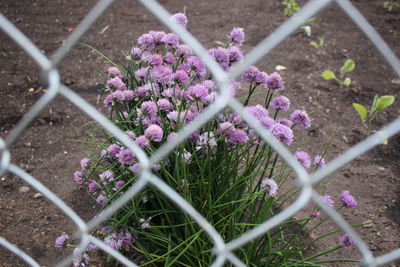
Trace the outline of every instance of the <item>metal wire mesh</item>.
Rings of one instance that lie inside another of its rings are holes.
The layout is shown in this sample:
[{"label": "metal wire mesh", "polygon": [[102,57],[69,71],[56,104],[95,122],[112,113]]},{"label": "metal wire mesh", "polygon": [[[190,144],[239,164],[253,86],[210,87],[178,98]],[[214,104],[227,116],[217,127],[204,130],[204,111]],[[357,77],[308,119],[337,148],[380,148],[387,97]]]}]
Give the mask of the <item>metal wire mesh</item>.
[{"label": "metal wire mesh", "polygon": [[[236,266],[245,266],[243,262],[234,255],[233,251],[278,225],[295,214],[311,200],[324,210],[337,225],[352,238],[362,256],[361,262],[367,266],[378,266],[400,258],[400,248],[379,257],[374,257],[371,251],[358,235],[339,213],[322,202],[319,194],[311,186],[320,181],[354,159],[383,142],[400,131],[400,119],[396,120],[350,149],[310,176],[285,147],[281,144],[266,130],[244,111],[242,104],[229,95],[228,82],[234,79],[272,49],[283,41],[303,23],[331,2],[336,2],[369,38],[400,77],[400,61],[376,31],[353,5],[347,0],[311,0],[294,16],[290,18],[249,52],[242,64],[233,66],[228,73],[224,72],[215,61],[211,59],[204,47],[185,29],[169,20],[170,14],[154,0],[139,0],[143,5],[181,38],[204,62],[219,84],[220,95],[202,114],[179,132],[177,138],[159,148],[150,158],[133,142],[110,121],[72,90],[60,82],[57,66],[94,22],[107,10],[114,0],[101,0],[87,15],[65,42],[50,59],[44,56],[40,50],[16,27],[0,13],[0,27],[32,57],[40,67],[49,89],[32,107],[5,139],[0,138],[0,176],[8,171],[22,179],[44,195],[70,217],[80,230],[74,235],[81,239],[80,247],[85,248],[91,242],[126,266],[138,266],[89,233],[96,227],[148,185],[152,185],[174,202],[198,223],[208,235],[214,244],[215,261],[211,266],[221,266],[228,260]],[[209,120],[225,107],[229,107],[240,115],[287,163],[296,174],[302,192],[293,204],[249,232],[227,243],[209,222],[190,204],[160,178],[151,173],[150,166],[159,161],[197,129]],[[123,144],[133,151],[144,169],[135,184],[98,216],[86,223],[58,197],[36,179],[16,165],[11,163],[9,148],[36,117],[59,93],[91,117],[112,134]],[[32,266],[40,265],[27,254],[0,236],[0,244]],[[71,263],[72,255],[57,265],[65,266]]]}]

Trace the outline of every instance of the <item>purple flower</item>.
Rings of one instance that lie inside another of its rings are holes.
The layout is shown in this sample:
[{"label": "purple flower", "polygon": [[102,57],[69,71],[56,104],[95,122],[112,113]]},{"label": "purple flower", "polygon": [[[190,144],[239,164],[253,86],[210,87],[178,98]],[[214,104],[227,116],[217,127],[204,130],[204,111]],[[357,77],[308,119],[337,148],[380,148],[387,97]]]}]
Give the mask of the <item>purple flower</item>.
[{"label": "purple flower", "polygon": [[173,33],[169,33],[165,35],[164,35],[161,40],[162,43],[169,45],[174,48],[177,48],[179,44],[179,39],[177,35]]},{"label": "purple flower", "polygon": [[96,181],[92,180],[88,185],[88,191],[89,193],[93,193],[98,189],[99,185]]},{"label": "purple flower", "polygon": [[183,85],[188,83],[189,81],[189,77],[186,71],[182,70],[179,70],[175,72],[173,76],[173,80],[179,84],[179,85]]},{"label": "purple flower", "polygon": [[281,142],[287,145],[291,145],[293,141],[293,133],[292,129],[279,123],[274,123],[274,124],[271,131],[275,138],[276,138]]},{"label": "purple flower", "polygon": [[94,251],[98,249],[96,245],[92,243],[88,243],[90,244],[88,245],[86,251]]},{"label": "purple flower", "polygon": [[122,80],[126,78],[120,73],[120,72],[118,68],[114,67],[109,67],[107,71],[110,76],[113,77],[117,77],[121,79]]},{"label": "purple flower", "polygon": [[119,152],[121,148],[120,147],[118,144],[113,144],[109,146],[107,150],[108,153],[113,156],[116,156]]},{"label": "purple flower", "polygon": [[167,34],[163,31],[150,31],[149,33],[153,38],[155,45],[157,45],[163,43],[161,42],[162,38]]},{"label": "purple flower", "polygon": [[135,92],[131,90],[126,90],[122,91],[125,101],[126,100],[133,100],[135,95]]},{"label": "purple flower", "polygon": [[136,144],[141,148],[143,149],[149,146],[150,145],[149,141],[146,136],[143,135],[138,137],[135,140]]},{"label": "purple flower", "polygon": [[154,81],[158,83],[165,84],[170,82],[172,78],[173,73],[171,68],[166,66],[157,66],[159,67],[154,67],[154,68],[150,70],[150,75],[153,81]]},{"label": "purple flower", "polygon": [[171,52],[167,52],[164,57],[164,61],[168,64],[171,64],[172,65],[176,63],[176,59],[172,53]]},{"label": "purple flower", "polygon": [[279,118],[281,119],[277,119],[276,122],[285,126],[290,127],[292,125],[292,121],[288,119],[284,118]]},{"label": "purple flower", "polygon": [[259,72],[258,68],[254,66],[249,66],[248,70],[245,71],[242,76],[242,80],[247,83],[251,83],[256,80],[256,78]]},{"label": "purple flower", "polygon": [[139,69],[136,71],[135,72],[135,76],[140,79],[145,79],[147,77],[148,73],[148,68],[146,67],[142,67],[144,68]]},{"label": "purple flower", "polygon": [[311,125],[311,120],[305,110],[296,110],[291,114],[290,118],[294,124],[298,125],[301,128],[309,128]]},{"label": "purple flower", "polygon": [[102,227],[100,231],[100,234],[103,235],[110,233],[113,228],[111,225],[107,225],[107,226]]},{"label": "purple flower", "polygon": [[150,96],[150,94],[151,86],[149,84],[145,84],[145,85],[135,88],[137,89],[134,92],[136,93],[134,94],[140,97],[146,97]]},{"label": "purple flower", "polygon": [[279,96],[275,98],[271,101],[271,107],[275,108],[275,109],[287,111],[288,110],[290,106],[290,102],[289,98],[288,98],[284,96]]},{"label": "purple flower", "polygon": [[193,53],[190,47],[186,45],[182,44],[183,45],[179,45],[175,52],[175,56],[179,57],[186,58],[190,56],[192,56]]},{"label": "purple flower", "polygon": [[147,116],[154,117],[157,113],[157,104],[155,102],[151,101],[146,101],[141,104],[140,109],[144,115],[149,115]]},{"label": "purple flower", "polygon": [[108,200],[104,195],[100,194],[96,199],[96,202],[100,205],[104,205],[107,201]]},{"label": "purple flower", "polygon": [[138,39],[138,44],[144,47],[149,50],[151,50],[155,48],[155,43],[152,35],[150,34],[142,34]]},{"label": "purple flower", "polygon": [[133,153],[128,149],[121,149],[119,153],[117,155],[118,160],[121,165],[132,165],[135,159],[135,157]]},{"label": "purple flower", "polygon": [[115,184],[114,188],[112,189],[115,191],[117,191],[121,189],[125,183],[124,181],[117,181]]},{"label": "purple flower", "polygon": [[227,49],[227,50],[229,58],[229,63],[232,64],[232,63],[242,61],[244,57],[242,52],[239,47],[235,46],[232,46]]},{"label": "purple flower", "polygon": [[213,133],[211,132],[206,132],[198,136],[198,139],[196,143],[196,150],[198,150],[202,148],[202,146],[208,146],[211,148],[216,147],[217,145],[217,143]]},{"label": "purple flower", "polygon": [[219,129],[218,131],[220,132],[221,136],[229,136],[233,133],[234,129],[234,127],[232,123],[228,122],[224,122],[219,125]]},{"label": "purple flower", "polygon": [[[263,117],[260,121],[263,126],[268,130],[272,131],[274,127],[275,128],[276,126],[275,132],[274,136],[279,140],[285,143],[291,144],[291,140],[290,142],[289,138],[291,133],[292,139],[293,139],[293,133],[288,131],[287,129],[279,127],[276,127],[277,125],[275,124],[277,124],[272,118],[268,117]],[[283,141],[283,139],[285,140],[287,141]]]},{"label": "purple flower", "polygon": [[189,163],[190,161],[190,159],[192,155],[191,153],[185,150],[184,149],[183,159],[185,163]]},{"label": "purple flower", "polygon": [[193,102],[197,102],[198,101],[202,103],[206,103],[207,99],[206,98],[208,94],[209,93],[207,88],[201,84],[197,84],[193,86],[191,86],[189,87],[185,93],[186,93],[185,95],[187,99]]},{"label": "purple flower", "polygon": [[137,47],[133,47],[131,50],[131,55],[132,55],[134,60],[140,60],[141,58],[141,56],[143,52],[140,48]]},{"label": "purple flower", "polygon": [[141,169],[141,165],[138,163],[136,163],[134,164],[128,168],[128,169],[134,173],[138,173]]},{"label": "purple flower", "polygon": [[324,168],[326,164],[324,159],[319,155],[316,155],[314,160],[314,164],[318,166],[318,168]]},{"label": "purple flower", "polygon": [[163,136],[163,131],[161,127],[155,124],[154,124],[152,125],[151,125],[146,129],[144,133],[145,137],[146,137],[155,142],[159,142],[162,140]]},{"label": "purple flower", "polygon": [[114,232],[113,232],[105,237],[104,242],[106,244],[110,247],[115,250],[119,250],[122,246],[122,240],[119,235],[115,230]]},{"label": "purple flower", "polygon": [[106,96],[103,102],[105,107],[107,108],[111,106],[112,104],[112,94],[110,94]]},{"label": "purple flower", "polygon": [[277,194],[278,186],[276,182],[272,179],[268,178],[264,178],[261,183],[261,187],[264,188],[266,193],[271,196],[275,196]]},{"label": "purple flower", "polygon": [[120,238],[122,242],[122,247],[126,247],[125,248],[129,247],[132,243],[133,240],[132,235],[130,232],[126,232],[125,234],[120,236]]},{"label": "purple flower", "polygon": [[99,178],[102,180],[114,181],[114,175],[112,171],[111,170],[107,170],[99,174]]},{"label": "purple flower", "polygon": [[256,73],[255,81],[257,84],[261,84],[263,87],[267,88],[267,85],[269,77],[267,73],[265,72],[260,71]]},{"label": "purple flower", "polygon": [[125,96],[122,90],[117,90],[113,92],[111,96],[112,96],[112,99],[117,101],[118,102],[123,102],[125,100]]},{"label": "purple flower", "polygon": [[74,174],[74,179],[77,184],[83,184],[84,182],[83,172],[81,171],[75,171]]},{"label": "purple flower", "polygon": [[229,60],[230,58],[227,49],[226,49],[222,47],[217,47],[219,48],[213,48],[208,50],[209,55],[211,55],[211,57],[215,59],[224,70],[227,70],[229,66]]},{"label": "purple flower", "polygon": [[127,88],[124,82],[118,77],[115,77],[107,81],[107,85],[112,88],[114,89],[121,90],[126,90]]},{"label": "purple flower", "polygon": [[150,223],[149,222],[150,218],[147,220],[143,218],[140,218],[139,221],[141,227],[144,228],[148,228],[150,227]]},{"label": "purple flower", "polygon": [[260,121],[264,118],[268,117],[268,110],[266,109],[262,106],[258,104],[259,105],[253,106],[249,106],[245,107],[245,111],[249,113],[256,119],[259,121]]},{"label": "purple flower", "polygon": [[90,258],[89,257],[87,253],[82,253],[82,252],[81,248],[77,247],[73,250],[73,263],[74,267],[83,267],[88,266]]},{"label": "purple flower", "polygon": [[206,74],[205,66],[201,59],[195,56],[191,56],[188,58],[188,62],[187,62],[191,69],[195,72],[197,76],[201,78],[205,76]]},{"label": "purple flower", "polygon": [[234,27],[232,31],[230,32],[230,36],[233,42],[235,42],[237,45],[242,46],[243,42],[244,42],[245,36],[243,29],[243,28]]},{"label": "purple flower", "polygon": [[228,140],[228,144],[231,146],[235,146],[239,144],[243,144],[247,142],[249,139],[248,135],[243,130],[239,129],[232,128],[232,132],[231,130],[230,133]]},{"label": "purple flower", "polygon": [[351,248],[354,242],[352,240],[347,234],[342,235],[339,239],[339,242],[340,246],[341,246],[347,249]]},{"label": "purple flower", "polygon": [[80,162],[80,167],[81,165],[82,169],[86,169],[88,166],[90,162],[90,159],[86,158],[83,158]]},{"label": "purple flower", "polygon": [[302,164],[304,168],[310,168],[311,164],[311,159],[310,155],[306,152],[302,151],[297,151],[294,155],[297,160]]},{"label": "purple flower", "polygon": [[268,89],[273,90],[280,91],[284,90],[284,83],[279,73],[275,72],[271,74],[270,74],[268,78],[267,84],[266,84]]},{"label": "purple flower", "polygon": [[69,236],[66,234],[64,234],[56,238],[55,243],[55,248],[60,249],[61,249],[67,244],[65,244],[68,239],[69,241]]},{"label": "purple flower", "polygon": [[185,28],[186,28],[188,21],[188,20],[185,14],[181,13],[175,13],[175,14],[171,16],[171,20],[174,21],[179,24]]},{"label": "purple flower", "polygon": [[161,66],[163,63],[163,59],[161,55],[157,54],[153,54],[149,59],[149,62],[148,63],[152,66]]},{"label": "purple flower", "polygon": [[346,191],[343,191],[340,197],[340,200],[345,207],[353,207],[357,206],[357,202],[353,196],[351,195],[349,191],[345,190]]},{"label": "purple flower", "polygon": [[327,205],[331,207],[335,206],[334,205],[334,201],[330,198],[332,197],[328,195],[323,195],[325,196],[321,196],[321,200]]},{"label": "purple flower", "polygon": [[159,110],[164,111],[169,111],[173,109],[173,105],[166,99],[159,99],[157,102],[157,104],[159,108]]}]

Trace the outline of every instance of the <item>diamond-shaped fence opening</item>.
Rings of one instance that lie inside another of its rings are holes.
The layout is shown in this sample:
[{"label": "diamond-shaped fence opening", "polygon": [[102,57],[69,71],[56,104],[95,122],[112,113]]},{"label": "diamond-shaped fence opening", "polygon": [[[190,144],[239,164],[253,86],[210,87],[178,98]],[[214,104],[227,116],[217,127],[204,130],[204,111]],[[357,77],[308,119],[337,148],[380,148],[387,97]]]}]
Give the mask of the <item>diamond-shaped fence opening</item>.
[{"label": "diamond-shaped fence opening", "polygon": [[[61,83],[57,67],[70,50],[93,24],[110,6],[115,1],[109,0],[101,0],[87,15],[50,60],[44,56],[41,51],[10,22],[1,14],[0,19],[0,27],[29,54],[41,68],[42,74],[48,85],[48,90],[25,115],[5,139],[0,139],[1,164],[0,173],[11,172],[39,191],[71,218],[80,230],[76,236],[81,238],[82,249],[91,242],[127,266],[137,266],[121,254],[113,250],[101,241],[90,235],[90,231],[110,216],[145,187],[151,185],[164,194],[196,221],[213,242],[216,259],[212,266],[221,266],[228,261],[237,266],[244,266],[244,263],[235,256],[234,251],[288,219],[312,200],[325,211],[338,226],[352,238],[362,255],[361,261],[368,266],[375,266],[389,262],[400,257],[400,249],[376,258],[359,236],[337,212],[324,204],[312,186],[356,158],[400,131],[400,119],[396,120],[330,162],[326,167],[315,172],[311,177],[284,146],[279,143],[248,114],[244,112],[242,103],[230,97],[227,86],[228,82],[235,79],[252,64],[256,62],[284,40],[308,19],[332,2],[336,2],[368,37],[400,77],[400,62],[376,31],[348,0],[311,0],[294,16],[280,26],[248,53],[241,65],[235,65],[227,74],[210,57],[199,41],[183,28],[169,20],[170,14],[154,0],[141,0],[142,4],[181,38],[205,63],[219,84],[220,95],[214,103],[208,107],[206,111],[178,133],[178,137],[164,145],[149,158],[144,152],[112,123],[92,106],[66,86]],[[225,107],[229,107],[240,115],[280,156],[293,170],[297,177],[301,192],[295,202],[267,221],[243,235],[233,240],[224,240],[211,224],[193,207],[172,188],[150,172],[150,166],[163,158],[194,131],[209,120]],[[142,173],[136,183],[110,206],[87,224],[59,198],[33,177],[19,167],[11,163],[9,148],[37,116],[44,107],[53,101],[54,97],[60,94],[83,111],[135,153],[143,168]],[[0,244],[32,266],[39,266],[37,262],[16,246],[0,237]],[[64,265],[71,263],[72,256],[59,264]]]}]

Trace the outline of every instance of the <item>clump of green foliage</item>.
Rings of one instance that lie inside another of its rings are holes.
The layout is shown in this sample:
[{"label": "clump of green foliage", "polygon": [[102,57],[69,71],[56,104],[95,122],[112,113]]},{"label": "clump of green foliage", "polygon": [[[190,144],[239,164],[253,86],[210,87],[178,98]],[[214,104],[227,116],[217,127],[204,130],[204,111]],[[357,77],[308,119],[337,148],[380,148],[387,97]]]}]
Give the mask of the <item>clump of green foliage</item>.
[{"label": "clump of green foliage", "polygon": [[287,16],[291,16],[295,13],[301,9],[301,8],[298,4],[296,0],[283,0],[282,3],[285,7],[284,10],[284,14]]},{"label": "clump of green foliage", "polygon": [[371,128],[371,124],[372,122],[376,117],[379,112],[385,109],[393,104],[395,100],[395,97],[391,95],[386,95],[379,97],[375,95],[372,105],[369,111],[367,109],[364,105],[356,103],[353,103],[353,106],[358,113],[361,119],[363,126],[367,129],[367,133],[368,135],[372,132]]},{"label": "clump of green foliage", "polygon": [[310,45],[316,48],[317,49],[317,53],[320,54],[322,51],[322,49],[324,45],[324,38],[322,37],[321,36],[318,40],[318,42],[314,41],[312,41],[311,40]]},{"label": "clump of green foliage", "polygon": [[385,9],[389,11],[390,12],[397,8],[400,8],[400,0],[387,0],[389,1],[385,1],[383,5]]},{"label": "clump of green foliage", "polygon": [[354,70],[355,66],[355,61],[351,59],[347,59],[349,60],[346,60],[342,67],[341,66],[339,76],[338,78],[332,70],[326,70],[322,73],[322,77],[326,80],[330,80],[334,79],[339,84],[341,89],[342,88],[344,84],[346,86],[350,86],[351,82],[351,80],[349,77],[345,77],[345,74],[350,72]]}]

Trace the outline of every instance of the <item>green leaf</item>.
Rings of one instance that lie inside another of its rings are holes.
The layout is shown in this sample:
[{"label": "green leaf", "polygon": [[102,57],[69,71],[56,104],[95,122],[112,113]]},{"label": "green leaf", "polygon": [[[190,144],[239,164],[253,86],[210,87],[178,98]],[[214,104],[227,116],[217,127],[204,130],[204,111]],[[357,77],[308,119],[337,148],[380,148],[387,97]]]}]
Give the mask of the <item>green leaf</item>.
[{"label": "green leaf", "polygon": [[313,41],[309,43],[311,44],[310,45],[315,47],[318,48],[318,44],[314,41]]},{"label": "green leaf", "polygon": [[336,78],[336,77],[333,71],[330,70],[326,70],[322,73],[322,77],[326,80],[330,80]]},{"label": "green leaf", "polygon": [[340,70],[342,74],[344,74],[350,72],[355,69],[355,64],[354,60],[350,59],[348,59],[341,68]]},{"label": "green leaf", "polygon": [[371,109],[371,113],[375,113],[378,100],[378,96],[376,94],[374,97],[373,103]]},{"label": "green leaf", "polygon": [[348,76],[343,82],[344,85],[349,86],[351,84],[351,80]]},{"label": "green leaf", "polygon": [[355,109],[358,113],[362,121],[364,121],[366,117],[367,113],[367,109],[362,105],[357,103],[354,103],[352,104]]},{"label": "green leaf", "polygon": [[388,107],[393,104],[394,100],[395,102],[395,97],[390,95],[385,95],[387,96],[381,96],[377,101],[376,108],[376,112],[378,112]]}]

